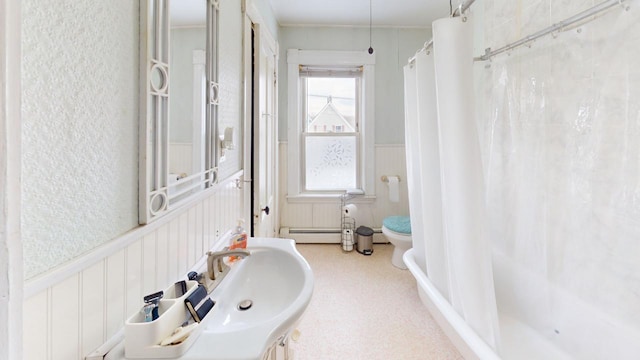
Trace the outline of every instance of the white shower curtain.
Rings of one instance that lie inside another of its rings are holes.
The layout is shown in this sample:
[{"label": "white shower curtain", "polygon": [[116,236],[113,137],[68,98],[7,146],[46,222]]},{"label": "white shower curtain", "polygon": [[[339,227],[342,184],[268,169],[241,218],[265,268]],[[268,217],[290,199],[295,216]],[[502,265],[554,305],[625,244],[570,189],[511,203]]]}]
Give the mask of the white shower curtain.
[{"label": "white shower curtain", "polygon": [[405,143],[407,170],[407,181],[411,220],[412,245],[416,252],[417,263],[426,273],[424,249],[425,251],[425,233],[423,225],[416,215],[421,214],[423,209],[422,196],[422,179],[420,169],[416,164],[420,159],[420,152],[419,148],[420,144],[419,129],[416,83],[416,71],[415,66],[407,65],[404,68],[405,114]]},{"label": "white shower curtain", "polygon": [[448,259],[443,234],[440,152],[439,147],[438,121],[435,79],[434,57],[432,51],[426,51],[416,55],[415,61],[417,81],[417,103],[419,118],[420,155],[419,166],[422,177],[422,202],[424,206],[419,219],[424,225],[426,242],[425,246],[426,268],[428,276],[434,285],[446,299],[450,301],[449,292]]},{"label": "white shower curtain", "polygon": [[497,350],[499,339],[498,321],[492,270],[490,244],[486,235],[486,208],[484,198],[484,183],[478,133],[475,118],[473,75],[473,26],[462,17],[439,19],[433,23],[435,69],[440,147],[444,231],[449,267],[450,300],[454,308],[486,342]]},{"label": "white shower curtain", "polygon": [[[499,331],[492,272],[490,246],[485,229],[484,183],[474,105],[472,24],[459,17],[437,20],[433,25],[434,42],[433,54],[419,53],[416,58],[415,69],[405,66],[405,98],[407,142],[407,164],[409,181],[410,209],[412,216],[412,229],[415,252],[420,256],[425,253],[427,275],[453,307],[486,343],[498,351]],[[414,232],[413,223],[419,223],[419,235]]]}]

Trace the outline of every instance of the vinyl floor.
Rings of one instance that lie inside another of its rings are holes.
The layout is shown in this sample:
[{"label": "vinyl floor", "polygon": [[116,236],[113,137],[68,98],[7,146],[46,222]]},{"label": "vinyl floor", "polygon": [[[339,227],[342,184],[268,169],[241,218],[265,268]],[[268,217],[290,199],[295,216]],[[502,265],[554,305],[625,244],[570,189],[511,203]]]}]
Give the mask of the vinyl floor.
[{"label": "vinyl floor", "polygon": [[297,328],[300,332],[299,339],[290,341],[290,351],[294,360],[365,359],[369,360],[452,359],[463,359],[433,319],[419,298],[415,280],[409,271],[395,268],[390,261],[394,246],[387,244],[374,244],[372,256],[364,256],[355,251],[344,253],[338,244],[297,244],[298,250],[308,261],[314,273],[315,285],[313,297]]}]

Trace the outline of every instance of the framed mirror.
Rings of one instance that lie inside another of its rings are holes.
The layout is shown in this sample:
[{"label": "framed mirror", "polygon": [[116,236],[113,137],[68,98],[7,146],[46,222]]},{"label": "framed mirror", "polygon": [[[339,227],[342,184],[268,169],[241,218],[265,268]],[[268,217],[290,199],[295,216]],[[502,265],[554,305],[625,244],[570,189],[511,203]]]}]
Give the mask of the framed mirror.
[{"label": "framed mirror", "polygon": [[142,0],[141,5],[141,33],[140,46],[141,62],[140,149],[139,224],[146,224],[156,219],[196,195],[216,184],[219,147],[217,124],[219,84],[217,66],[218,2],[210,0]]}]

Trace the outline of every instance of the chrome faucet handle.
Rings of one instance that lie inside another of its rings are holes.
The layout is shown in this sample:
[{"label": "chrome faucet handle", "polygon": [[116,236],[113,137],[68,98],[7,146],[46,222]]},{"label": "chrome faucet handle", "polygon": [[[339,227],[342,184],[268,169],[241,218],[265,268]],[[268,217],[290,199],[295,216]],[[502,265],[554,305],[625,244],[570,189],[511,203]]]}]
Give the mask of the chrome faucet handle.
[{"label": "chrome faucet handle", "polygon": [[[207,265],[209,278],[212,280],[216,280],[217,274],[224,274],[228,267],[223,261],[224,257],[233,256],[237,256],[243,258],[250,255],[250,251],[243,249],[236,249],[230,250],[227,248],[217,252],[207,251]],[[215,271],[217,266],[217,272]]]}]

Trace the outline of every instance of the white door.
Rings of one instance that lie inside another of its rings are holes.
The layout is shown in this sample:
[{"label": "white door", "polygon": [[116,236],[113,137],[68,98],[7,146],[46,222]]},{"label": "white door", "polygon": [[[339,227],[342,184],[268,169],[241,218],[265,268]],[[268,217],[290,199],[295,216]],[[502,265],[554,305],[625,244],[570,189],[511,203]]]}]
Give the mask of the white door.
[{"label": "white door", "polygon": [[277,180],[277,145],[276,140],[277,132],[276,99],[276,53],[274,44],[256,25],[255,29],[254,62],[255,75],[254,80],[253,142],[253,236],[260,237],[275,237],[277,224],[277,198],[276,194]]}]

